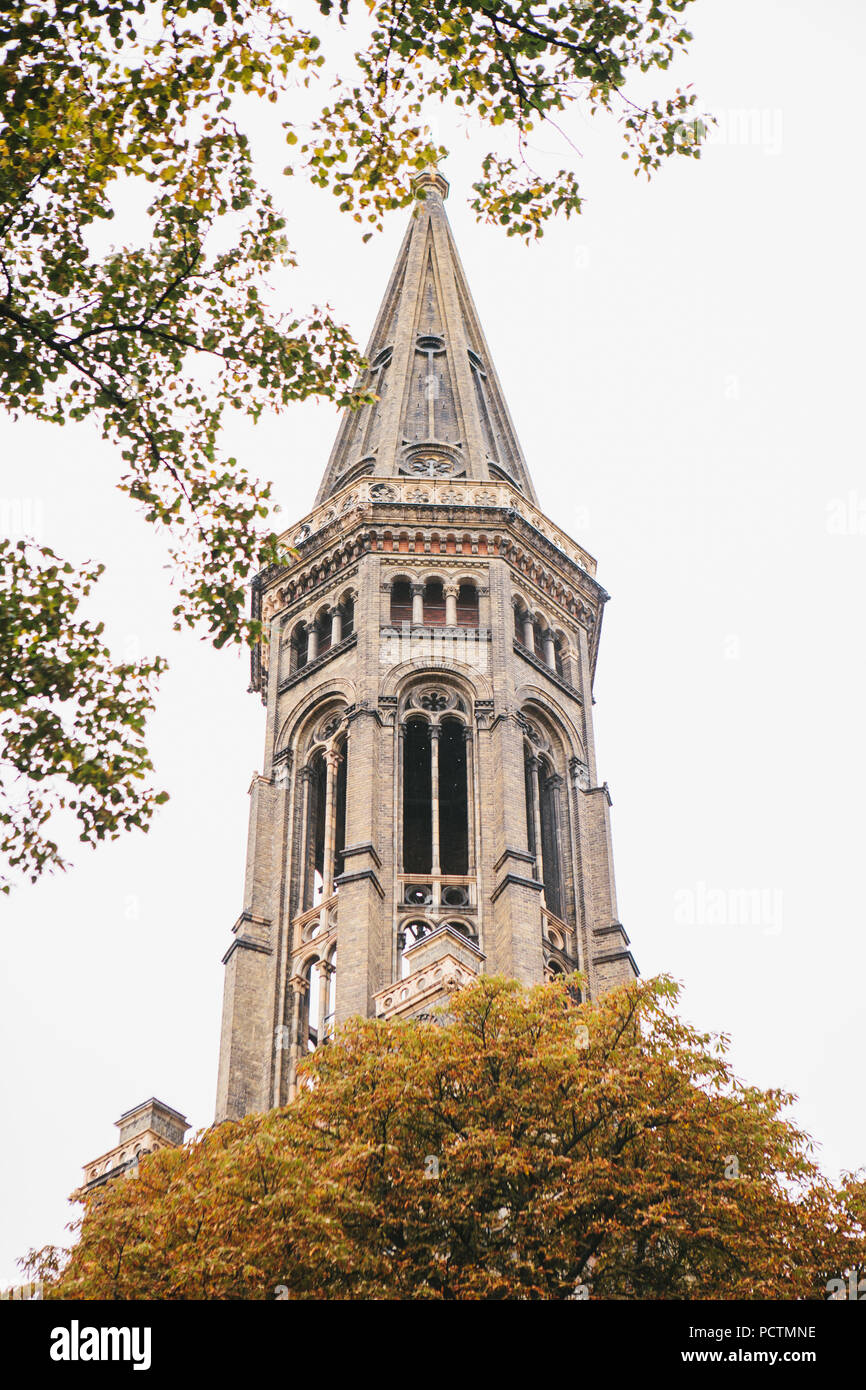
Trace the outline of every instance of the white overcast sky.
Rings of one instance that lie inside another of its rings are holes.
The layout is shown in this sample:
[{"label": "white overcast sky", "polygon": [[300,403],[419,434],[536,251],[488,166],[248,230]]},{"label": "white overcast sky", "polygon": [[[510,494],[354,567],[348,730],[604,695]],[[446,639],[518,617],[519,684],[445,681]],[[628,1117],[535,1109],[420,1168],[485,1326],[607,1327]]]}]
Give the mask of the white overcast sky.
[{"label": "white overcast sky", "polygon": [[[863,231],[862,92],[866,18],[858,0],[700,0],[688,17],[696,39],[681,73],[721,122],[702,160],[671,163],[649,185],[620,160],[616,134],[575,116],[568,127],[579,148],[586,211],[530,248],[474,221],[466,202],[485,138],[461,133],[440,108],[452,226],[543,509],[595,555],[609,593],[595,691],[600,777],[610,783],[620,912],[643,975],[667,971],[684,983],[684,1014],[697,1025],[730,1033],[734,1066],[747,1081],[797,1092],[796,1118],[815,1138],[829,1174],[866,1163],[861,1097],[864,964],[864,578],[866,574],[866,482],[863,451]],[[265,712],[248,688],[247,659],[168,632],[171,602],[164,545],[113,486],[118,460],[88,427],[60,429],[0,419],[3,525],[17,532],[23,520],[66,558],[107,563],[97,602],[118,657],[162,653],[170,659],[150,737],[159,777],[172,796],[151,831],[90,852],[72,841],[75,868],[0,904],[2,1073],[0,1284],[16,1279],[15,1257],[32,1245],[62,1241],[81,1165],[114,1144],[116,1117],[152,1094],[185,1112],[196,1129],[213,1120],[224,954],[241,903],[250,775],[260,768]],[[400,212],[367,247],[328,194],[277,179],[301,267],[280,287],[288,305],[327,301],[365,343],[406,225]],[[232,434],[232,445],[253,470],[274,478],[286,525],[309,510],[337,427],[332,408],[310,405]],[[562,147],[555,133],[537,132],[537,159],[544,169]],[[749,920],[737,920],[743,891],[761,893]],[[274,130],[267,155],[276,170],[285,161]]]}]

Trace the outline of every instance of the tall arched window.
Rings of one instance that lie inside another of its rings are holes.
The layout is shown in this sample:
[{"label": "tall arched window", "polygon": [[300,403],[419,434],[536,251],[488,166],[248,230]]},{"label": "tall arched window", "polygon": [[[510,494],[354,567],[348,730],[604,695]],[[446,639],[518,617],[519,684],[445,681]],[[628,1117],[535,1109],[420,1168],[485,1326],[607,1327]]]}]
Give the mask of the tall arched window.
[{"label": "tall arched window", "polygon": [[354,632],[354,610],[355,606],[353,596],[349,594],[344,597],[340,605],[341,615],[342,620],[341,625],[341,640],[344,640]]},{"label": "tall arched window", "polygon": [[337,887],[335,881],[342,870],[345,833],[347,775],[346,742],[345,738],[327,749],[320,747],[315,750],[309,763],[310,771],[309,800],[307,818],[307,837],[304,911],[330,897]]},{"label": "tall arched window", "polygon": [[525,760],[526,821],[529,852],[534,856],[536,878],[543,883],[545,904],[550,912],[559,918],[563,915],[562,850],[562,816],[560,802],[561,778],[555,773],[547,757],[527,744]]},{"label": "tall arched window", "polygon": [[544,868],[545,899],[548,909],[558,917],[562,918],[561,838],[559,818],[558,794],[561,781],[551,769],[545,759],[540,759],[538,765],[538,790],[541,812],[541,827]]},{"label": "tall arched window", "polygon": [[405,871],[411,873],[430,873],[432,868],[431,744],[429,724],[426,719],[409,719],[406,726],[403,754],[403,863]]},{"label": "tall arched window", "polygon": [[[473,785],[471,733],[465,719],[467,705],[454,688],[438,683],[416,685],[406,698],[406,718],[401,727],[402,805],[403,811],[402,866],[403,874],[428,878],[468,878],[474,871],[472,839],[476,822],[471,790]],[[433,903],[460,906],[469,902],[465,885],[433,885]],[[454,889],[456,897],[445,897]]]},{"label": "tall arched window", "polygon": [[466,745],[462,721],[455,719],[445,719],[441,724],[438,765],[439,781],[438,791],[440,858],[442,875],[466,875],[468,871],[468,813]]}]

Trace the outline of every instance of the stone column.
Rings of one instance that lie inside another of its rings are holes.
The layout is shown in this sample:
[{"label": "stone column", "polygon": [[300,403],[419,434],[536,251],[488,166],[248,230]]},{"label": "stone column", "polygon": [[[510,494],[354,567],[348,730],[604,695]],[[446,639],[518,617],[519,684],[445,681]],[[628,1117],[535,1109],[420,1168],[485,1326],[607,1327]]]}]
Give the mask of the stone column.
[{"label": "stone column", "polygon": [[308,906],[307,900],[309,880],[310,844],[310,789],[314,775],[312,766],[307,764],[299,771],[302,785],[302,807],[300,825],[300,873],[298,907],[298,915],[306,911]]},{"label": "stone column", "polygon": [[342,624],[343,618],[342,611],[338,605],[334,605],[330,610],[331,624],[331,646],[335,648],[342,640]]},{"label": "stone column", "polygon": [[423,609],[423,601],[424,585],[416,582],[411,584],[412,602],[412,625],[423,625],[424,620]]},{"label": "stone column", "polygon": [[468,839],[467,872],[470,876],[476,872],[476,850],[475,837],[476,833],[475,824],[476,820],[474,791],[475,783],[473,730],[468,725],[463,728],[463,734],[465,746],[465,760],[467,807],[467,833]]},{"label": "stone column", "polygon": [[453,627],[457,626],[457,598],[459,590],[459,586],[455,583],[449,583],[444,587],[445,603],[446,608],[445,619],[446,626]]},{"label": "stone column", "polygon": [[326,960],[320,960],[316,965],[319,977],[319,1000],[318,1017],[316,1022],[317,1032],[317,1046],[322,1046],[325,1035],[325,1021],[328,1010],[329,988],[329,981],[332,968]]},{"label": "stone column", "polygon": [[534,627],[531,615],[527,612],[524,613],[522,620],[523,628],[523,644],[530,652],[534,651]]},{"label": "stone column", "polygon": [[430,726],[431,764],[431,817],[432,839],[432,874],[437,877],[440,873],[439,791],[439,744],[441,729],[438,723]]},{"label": "stone column", "polygon": [[301,1022],[303,1015],[303,997],[305,989],[305,982],[301,976],[293,975],[290,981],[292,996],[292,1018],[289,1051],[288,1076],[288,1100],[293,1100],[297,1090],[297,1071],[299,1062],[303,1054],[302,1039],[300,1038]]},{"label": "stone column", "polygon": [[341,760],[340,754],[334,749],[329,749],[325,756],[326,766],[326,792],[324,826],[323,876],[323,902],[330,898],[334,890],[334,852],[336,829],[336,792],[337,770]]},{"label": "stone column", "polygon": [[551,629],[546,629],[543,635],[543,645],[545,662],[549,668],[555,670],[556,666],[555,635]]},{"label": "stone column", "polygon": [[307,649],[307,661],[309,663],[317,659],[319,652],[319,637],[318,628],[314,620],[307,625],[308,640]]},{"label": "stone column", "polygon": [[[339,950],[341,963],[336,975],[336,1023],[341,1024],[353,1014],[370,1015],[373,995],[388,982],[391,968],[391,911],[384,911],[383,903],[390,900],[392,888],[390,792],[392,781],[392,755],[383,748],[386,738],[390,742],[392,731],[382,729],[374,709],[360,705],[350,714],[348,769],[346,781],[346,854],[338,881]],[[379,849],[382,834],[388,847],[381,857]]]},{"label": "stone column", "polygon": [[[528,759],[531,771],[530,779],[535,843],[535,877],[543,886],[544,880],[544,872],[541,810],[540,804],[538,771],[541,764],[537,755]],[[542,886],[541,899],[542,905],[546,905],[544,890]]]},{"label": "stone column", "polygon": [[563,779],[561,775],[554,773],[547,780],[545,784],[550,793],[551,837],[557,848],[557,861],[555,866],[557,870],[557,882],[559,901],[559,916],[565,918],[563,871],[562,811],[561,804],[561,789],[563,785]]}]

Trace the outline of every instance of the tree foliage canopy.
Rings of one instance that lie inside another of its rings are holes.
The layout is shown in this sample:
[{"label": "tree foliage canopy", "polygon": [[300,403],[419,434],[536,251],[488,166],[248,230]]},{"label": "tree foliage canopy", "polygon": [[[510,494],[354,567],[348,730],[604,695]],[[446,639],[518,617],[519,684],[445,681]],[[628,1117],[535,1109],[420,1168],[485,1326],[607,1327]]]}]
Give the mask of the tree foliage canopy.
[{"label": "tree foliage canopy", "polygon": [[[161,660],[115,663],[102,639],[102,627],[80,617],[79,608],[103,569],[99,566],[76,570],[44,547],[0,539],[0,562],[5,580],[0,590],[0,854],[12,871],[36,879],[45,866],[66,867],[57,844],[47,833],[47,824],[56,810],[69,809],[78,823],[80,839],[87,843],[115,837],[132,826],[147,829],[153,808],[167,797],[143,784],[152,767],[143,739],[146,717],[153,706],[153,686],[165,663]],[[0,874],[0,891],[10,892],[11,880]]]},{"label": "tree foliage canopy", "polygon": [[354,1020],[305,1063],[303,1088],[290,1106],[212,1128],[182,1150],[164,1150],[143,1160],[137,1180],[119,1179],[91,1196],[68,1261],[50,1249],[30,1258],[30,1270],[48,1279],[47,1298],[306,1299],[826,1298],[828,1280],[863,1264],[863,1184],[851,1179],[839,1190],[819,1173],[808,1138],[783,1114],[793,1097],[744,1085],[730,1071],[724,1037],[698,1032],[676,1016],[677,987],[667,979],[634,983],[591,1003],[575,1004],[574,984],[555,983],[524,992],[513,982],[485,977],[453,998],[451,1025]]},{"label": "tree foliage canopy", "polygon": [[[240,410],[253,418],[315,395],[345,406],[369,399],[356,385],[361,358],[347,330],[326,309],[282,313],[273,306],[269,276],[292,260],[278,191],[263,186],[242,117],[253,97],[272,104],[275,134],[293,150],[287,173],[302,172],[338,197],[340,211],[376,230],[388,210],[412,202],[406,174],[425,168],[444,152],[429,136],[424,103],[450,101],[514,142],[513,154],[487,153],[474,188],[475,211],[516,235],[539,236],[550,216],[580,211],[578,182],[570,164],[543,178],[528,163],[527,135],[538,122],[557,121],[577,100],[621,118],[626,156],[648,174],[672,153],[699,154],[699,141],[682,137],[695,96],[682,90],[636,102],[624,90],[637,74],[659,77],[690,39],[682,14],[693,0],[577,0],[537,4],[519,0],[433,5],[421,0],[314,0],[301,26],[273,0],[27,0],[0,15],[0,406],[56,424],[89,420],[118,451],[118,485],[166,535],[178,589],[174,626],[193,625],[218,644],[260,640],[261,622],[245,610],[249,575],[282,557],[278,536],[270,526],[270,489],[221,448],[221,427],[226,411]],[[149,189],[149,207],[135,244],[101,251],[97,234],[132,184]],[[328,65],[343,26],[359,46],[335,77]],[[294,106],[303,87],[323,95],[310,120],[299,126]],[[31,866],[55,862],[47,841],[35,848]],[[29,548],[35,567],[54,562]],[[10,657],[18,637],[14,621],[8,630]],[[11,605],[16,580],[4,567]],[[3,719],[13,725],[19,713],[12,704]],[[105,703],[109,726],[119,712]]]}]

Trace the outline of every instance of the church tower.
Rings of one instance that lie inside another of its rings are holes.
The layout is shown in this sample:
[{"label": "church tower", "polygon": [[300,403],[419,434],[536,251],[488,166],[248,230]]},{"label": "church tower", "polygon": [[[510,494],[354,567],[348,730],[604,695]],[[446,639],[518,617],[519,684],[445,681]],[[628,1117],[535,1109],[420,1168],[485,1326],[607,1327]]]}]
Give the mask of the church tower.
[{"label": "church tower", "polygon": [[376,403],[345,414],[311,514],[284,534],[288,562],[256,577],[252,599],[270,637],[253,658],[253,682],[267,708],[264,772],[253,778],[244,901],[227,954],[216,1119],[283,1105],[294,1095],[299,1060],[351,1015],[436,1018],[449,988],[483,972],[513,977],[527,985],[579,969],[591,997],[638,974],[617,916],[606,784],[598,785],[592,723],[592,684],[606,593],[595,578],[596,561],[540,511],[444,211],[447,183],[437,171],[417,178],[418,199],[370,340],[364,386],[375,393]]}]

